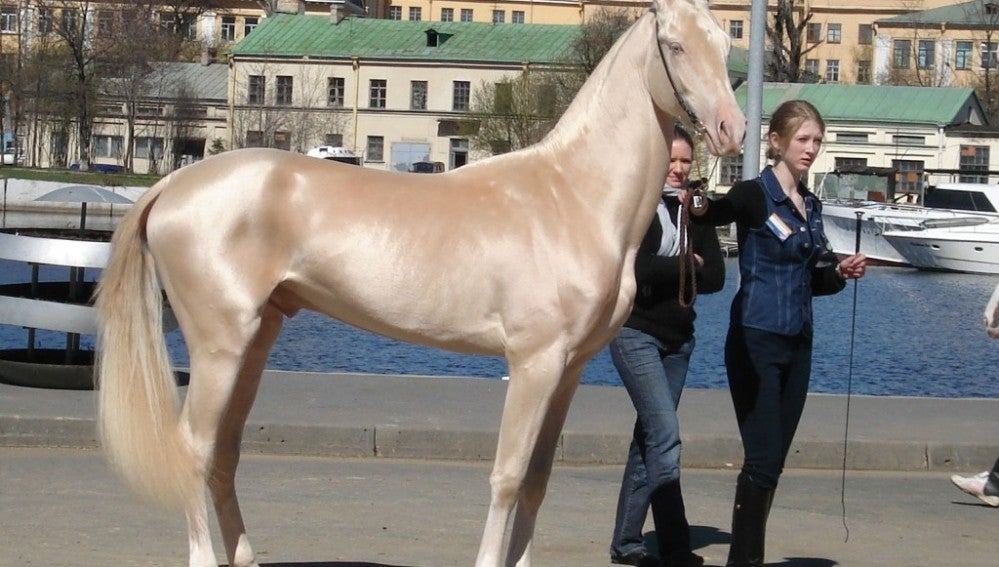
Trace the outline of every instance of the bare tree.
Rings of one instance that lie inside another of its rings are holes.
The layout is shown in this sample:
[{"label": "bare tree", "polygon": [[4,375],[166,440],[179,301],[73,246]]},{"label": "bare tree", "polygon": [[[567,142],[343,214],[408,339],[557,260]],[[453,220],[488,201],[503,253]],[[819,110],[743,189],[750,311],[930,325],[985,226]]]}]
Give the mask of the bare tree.
[{"label": "bare tree", "polygon": [[809,46],[805,40],[807,39],[806,31],[813,15],[811,10],[805,2],[796,5],[796,0],[778,0],[772,25],[768,25],[766,32],[772,48],[766,65],[768,76],[772,81],[793,83],[806,82],[814,82],[818,77],[805,76],[804,63],[806,55],[821,44],[820,38]]},{"label": "bare tree", "polygon": [[[977,29],[982,32],[984,49],[980,49],[981,69],[977,76],[974,86],[992,124],[999,124],[999,45],[999,7],[994,3],[981,1],[969,3],[965,8],[969,25],[972,29]],[[972,22],[981,22],[977,26]]]},{"label": "bare tree", "polygon": [[615,9],[599,8],[580,28],[580,33],[562,60],[544,68],[531,67],[521,73],[494,84],[484,84],[475,92],[471,106],[470,118],[478,124],[478,132],[469,136],[473,148],[499,153],[520,149],[541,140],[554,126],[585,81],[624,31],[630,27],[642,12],[630,9]]}]

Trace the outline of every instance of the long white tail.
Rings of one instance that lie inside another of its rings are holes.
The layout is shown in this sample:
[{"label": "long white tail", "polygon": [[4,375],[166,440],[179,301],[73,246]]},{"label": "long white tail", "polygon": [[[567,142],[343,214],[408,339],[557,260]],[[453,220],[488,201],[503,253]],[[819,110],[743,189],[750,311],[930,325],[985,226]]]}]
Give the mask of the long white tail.
[{"label": "long white tail", "polygon": [[98,335],[96,374],[99,391],[99,430],[107,458],[117,471],[138,494],[169,508],[183,506],[199,494],[198,485],[203,478],[196,469],[195,458],[179,426],[179,395],[162,330],[163,302],[153,259],[145,243],[144,231],[147,212],[162,189],[162,183],[149,190],[123,219],[112,240],[112,253],[97,291]]}]

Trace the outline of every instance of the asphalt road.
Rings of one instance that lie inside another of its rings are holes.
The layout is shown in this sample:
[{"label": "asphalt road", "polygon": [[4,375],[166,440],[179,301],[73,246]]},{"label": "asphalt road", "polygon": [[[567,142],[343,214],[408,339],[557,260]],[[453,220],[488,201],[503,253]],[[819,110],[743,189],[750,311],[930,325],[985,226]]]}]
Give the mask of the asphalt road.
[{"label": "asphalt road", "polygon": [[[488,504],[488,462],[334,458],[247,455],[240,470],[240,493],[250,537],[261,565],[272,567],[393,567],[472,566]],[[769,524],[768,557],[770,567],[893,566],[933,566],[996,567],[999,550],[995,536],[999,513],[952,488],[946,472],[848,472],[846,479],[846,530],[843,524],[839,471],[789,470],[781,483]],[[184,519],[178,514],[165,515],[136,501],[108,471],[99,452],[91,450],[39,448],[0,448],[0,566],[185,566],[187,549]],[[535,550],[535,566],[605,566],[621,465],[557,465],[539,518]],[[695,547],[714,567],[725,563],[735,470],[685,469],[683,480]],[[225,554],[217,547],[221,564]]]}]

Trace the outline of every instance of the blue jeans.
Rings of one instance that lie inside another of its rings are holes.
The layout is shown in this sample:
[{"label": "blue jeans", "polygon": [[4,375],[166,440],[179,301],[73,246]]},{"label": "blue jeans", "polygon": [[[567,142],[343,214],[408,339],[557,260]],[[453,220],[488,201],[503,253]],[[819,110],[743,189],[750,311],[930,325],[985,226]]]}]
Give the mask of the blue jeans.
[{"label": "blue jeans", "polygon": [[643,529],[650,504],[650,496],[656,488],[679,479],[681,443],[676,411],[685,382],[690,357],[695,345],[694,338],[675,349],[670,349],[656,338],[635,329],[623,327],[609,346],[612,360],[636,408],[637,416],[618,501],[614,531],[610,550],[611,556],[619,556],[643,549]]}]

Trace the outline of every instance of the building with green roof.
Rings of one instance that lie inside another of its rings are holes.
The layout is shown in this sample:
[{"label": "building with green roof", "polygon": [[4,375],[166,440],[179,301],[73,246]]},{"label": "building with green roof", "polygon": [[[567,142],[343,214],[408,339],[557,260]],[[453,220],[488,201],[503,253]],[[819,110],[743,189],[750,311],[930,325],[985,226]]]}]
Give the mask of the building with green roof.
[{"label": "building with green roof", "polygon": [[[960,180],[982,170],[997,170],[999,161],[999,130],[990,125],[975,91],[969,88],[885,86],[832,84],[807,84],[765,83],[762,98],[761,163],[765,163],[766,133],[772,112],[785,101],[798,99],[807,100],[818,109],[827,125],[822,151],[812,167],[810,185],[817,186],[826,173],[853,169],[897,169],[896,194],[918,193],[925,182],[934,183]],[[717,182],[721,189],[742,178],[741,157],[719,159]],[[735,90],[737,99],[745,109],[746,85]],[[996,183],[999,179],[993,176],[989,181]]]},{"label": "building with green roof", "polygon": [[417,161],[444,162],[449,170],[480,156],[470,155],[467,114],[479,89],[486,85],[507,81],[529,69],[549,69],[566,65],[565,55],[581,31],[578,25],[498,25],[475,22],[434,22],[385,20],[298,15],[278,15],[268,19],[231,50],[230,98],[233,111],[229,146],[268,145],[304,152],[317,145],[344,146],[363,156],[366,166],[405,171]]}]

